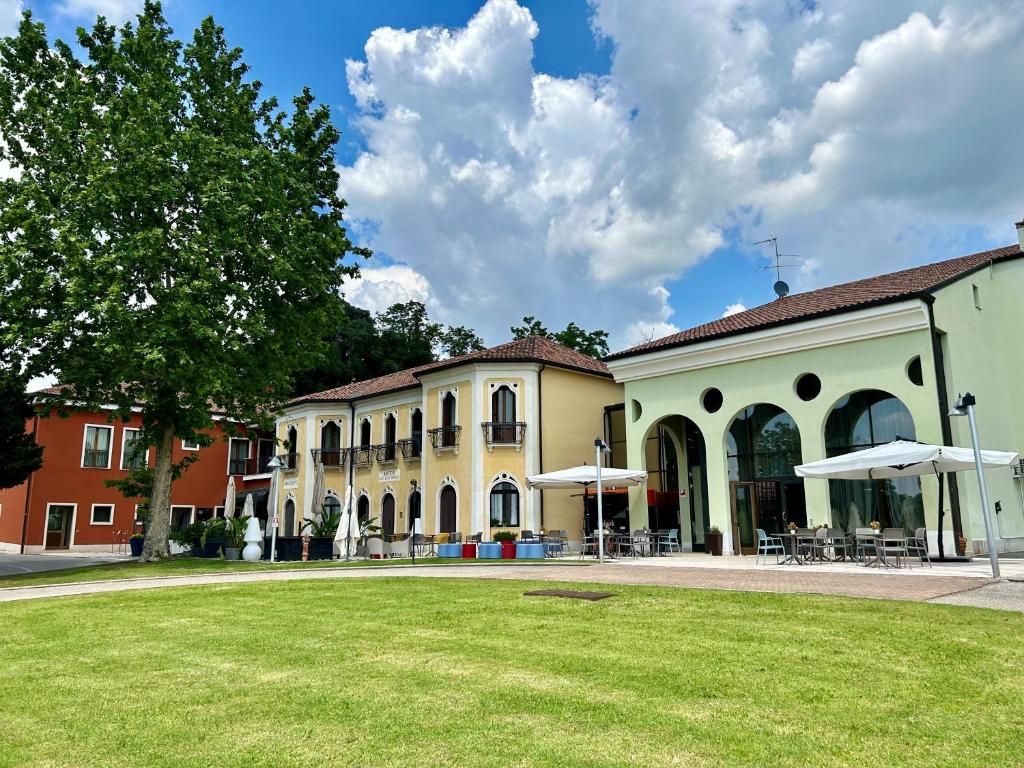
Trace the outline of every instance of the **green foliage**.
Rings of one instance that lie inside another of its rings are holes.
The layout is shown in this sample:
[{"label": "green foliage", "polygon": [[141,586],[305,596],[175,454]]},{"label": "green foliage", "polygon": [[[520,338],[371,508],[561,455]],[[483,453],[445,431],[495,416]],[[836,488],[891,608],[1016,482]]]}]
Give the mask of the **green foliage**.
[{"label": "green foliage", "polygon": [[311,536],[316,537],[334,538],[341,520],[341,515],[340,511],[332,511],[331,513],[322,515],[320,519],[315,519],[304,518],[301,530],[304,531],[309,530]]},{"label": "green foliage", "polygon": [[450,326],[441,335],[439,341],[441,349],[447,357],[458,357],[472,352],[479,351],[485,348],[483,341],[473,330],[463,326]]},{"label": "green foliage", "polygon": [[193,546],[194,542],[201,541],[205,531],[205,525],[201,522],[197,521],[189,525],[172,530],[169,536],[169,540],[185,548],[189,548]]},{"label": "green foliage", "polygon": [[[122,478],[104,480],[104,486],[119,490],[124,497],[128,499],[142,498],[146,500],[146,514],[148,514],[148,501],[152,496],[154,472],[152,467],[147,466],[131,470]],[[182,460],[171,465],[171,473],[172,481],[176,480],[199,458],[197,453],[192,453],[185,456]]]},{"label": "green foliage", "polygon": [[514,338],[519,339],[531,336],[539,336],[548,338],[592,357],[601,358],[609,353],[608,333],[602,330],[586,331],[571,321],[562,331],[554,332],[549,331],[539,320],[532,316],[525,316],[523,320],[523,326],[514,326],[510,329]]},{"label": "green foliage", "polygon": [[241,516],[226,518],[223,533],[225,540],[225,546],[229,548],[240,548],[245,545],[244,538],[247,526],[251,516]]},{"label": "green foliage", "polygon": [[492,533],[492,540],[496,542],[507,541],[515,541],[518,537],[518,533],[513,531],[504,530],[500,530]]},{"label": "green foliage", "polygon": [[225,539],[227,526],[226,518],[219,517],[215,517],[198,524],[201,526],[200,542],[201,546],[205,547],[208,540],[216,541]]},{"label": "green foliage", "polygon": [[34,433],[25,425],[33,419],[35,411],[30,399],[25,393],[27,378],[8,366],[0,350],[0,489],[16,486],[23,482],[42,465],[43,448],[36,443]]},{"label": "green foliage", "polygon": [[340,137],[326,105],[316,105],[308,88],[293,100],[289,111],[260,96],[261,83],[249,79],[241,50],[229,46],[220,27],[207,17],[186,44],[175,39],[158,3],[148,1],[136,22],[116,29],[100,18],[91,31],[78,30],[76,46],[48,39],[44,27],[26,14],[16,37],[0,40],[0,157],[15,173],[0,181],[0,343],[25,357],[29,375],[52,373],[73,387],[76,402],[88,408],[113,403],[124,416],[133,405],[141,407],[144,445],[155,445],[154,518],[144,557],[165,556],[173,437],[191,437],[212,425],[211,402],[244,423],[267,423],[269,413],[288,396],[296,372],[310,367],[327,351],[322,328],[336,326],[341,316],[336,298],[344,278],[358,272],[341,261],[346,254],[370,255],[352,245],[343,226],[334,148]]}]

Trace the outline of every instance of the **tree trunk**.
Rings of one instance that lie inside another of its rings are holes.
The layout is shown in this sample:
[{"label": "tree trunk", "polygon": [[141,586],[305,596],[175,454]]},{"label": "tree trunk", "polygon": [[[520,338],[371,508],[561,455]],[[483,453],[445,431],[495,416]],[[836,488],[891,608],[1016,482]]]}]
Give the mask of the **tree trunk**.
[{"label": "tree trunk", "polygon": [[170,516],[172,473],[172,454],[175,435],[173,426],[165,426],[156,447],[156,456],[152,482],[147,529],[141,561],[148,562],[160,560],[170,556],[168,540]]}]

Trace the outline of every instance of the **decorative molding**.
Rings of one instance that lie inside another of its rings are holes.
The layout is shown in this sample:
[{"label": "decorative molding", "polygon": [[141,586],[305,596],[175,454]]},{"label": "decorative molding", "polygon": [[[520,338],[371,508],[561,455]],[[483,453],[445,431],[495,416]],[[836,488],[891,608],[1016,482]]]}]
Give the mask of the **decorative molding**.
[{"label": "decorative molding", "polygon": [[914,299],[815,319],[674,348],[660,350],[607,362],[616,383],[621,383],[733,363],[925,329],[929,327],[925,302]]}]

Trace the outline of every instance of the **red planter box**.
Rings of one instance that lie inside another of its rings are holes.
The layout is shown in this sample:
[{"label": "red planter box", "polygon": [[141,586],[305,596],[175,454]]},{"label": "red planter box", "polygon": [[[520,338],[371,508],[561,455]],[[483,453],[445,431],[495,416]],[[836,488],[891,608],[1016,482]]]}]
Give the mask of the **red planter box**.
[{"label": "red planter box", "polygon": [[475,559],[477,555],[475,543],[464,543],[462,546],[462,559]]},{"label": "red planter box", "polygon": [[502,559],[516,559],[516,541],[501,541],[501,555]]}]

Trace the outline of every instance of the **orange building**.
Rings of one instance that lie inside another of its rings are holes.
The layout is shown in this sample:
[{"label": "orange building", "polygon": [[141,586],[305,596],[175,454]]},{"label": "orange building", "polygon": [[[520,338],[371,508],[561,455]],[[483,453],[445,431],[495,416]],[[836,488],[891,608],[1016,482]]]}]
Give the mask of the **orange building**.
[{"label": "orange building", "polygon": [[[141,528],[136,516],[142,498],[127,499],[118,489],[106,487],[106,481],[124,478],[134,466],[154,466],[155,456],[152,448],[143,454],[132,447],[141,426],[141,418],[134,414],[127,422],[113,416],[112,411],[76,411],[61,417],[51,405],[37,402],[37,415],[26,425],[43,449],[43,466],[18,487],[0,490],[0,552],[37,552],[59,550],[108,551],[123,544],[132,531]],[[270,435],[232,426],[215,415],[217,425],[210,433],[214,442],[203,448],[178,439],[172,456],[175,463],[192,454],[199,456],[172,485],[171,529],[222,513],[228,478],[234,476],[240,505],[247,493],[252,493],[259,508],[265,508],[270,475],[265,466],[274,454],[274,442]],[[59,390],[45,390],[46,394],[57,394]]]}]

